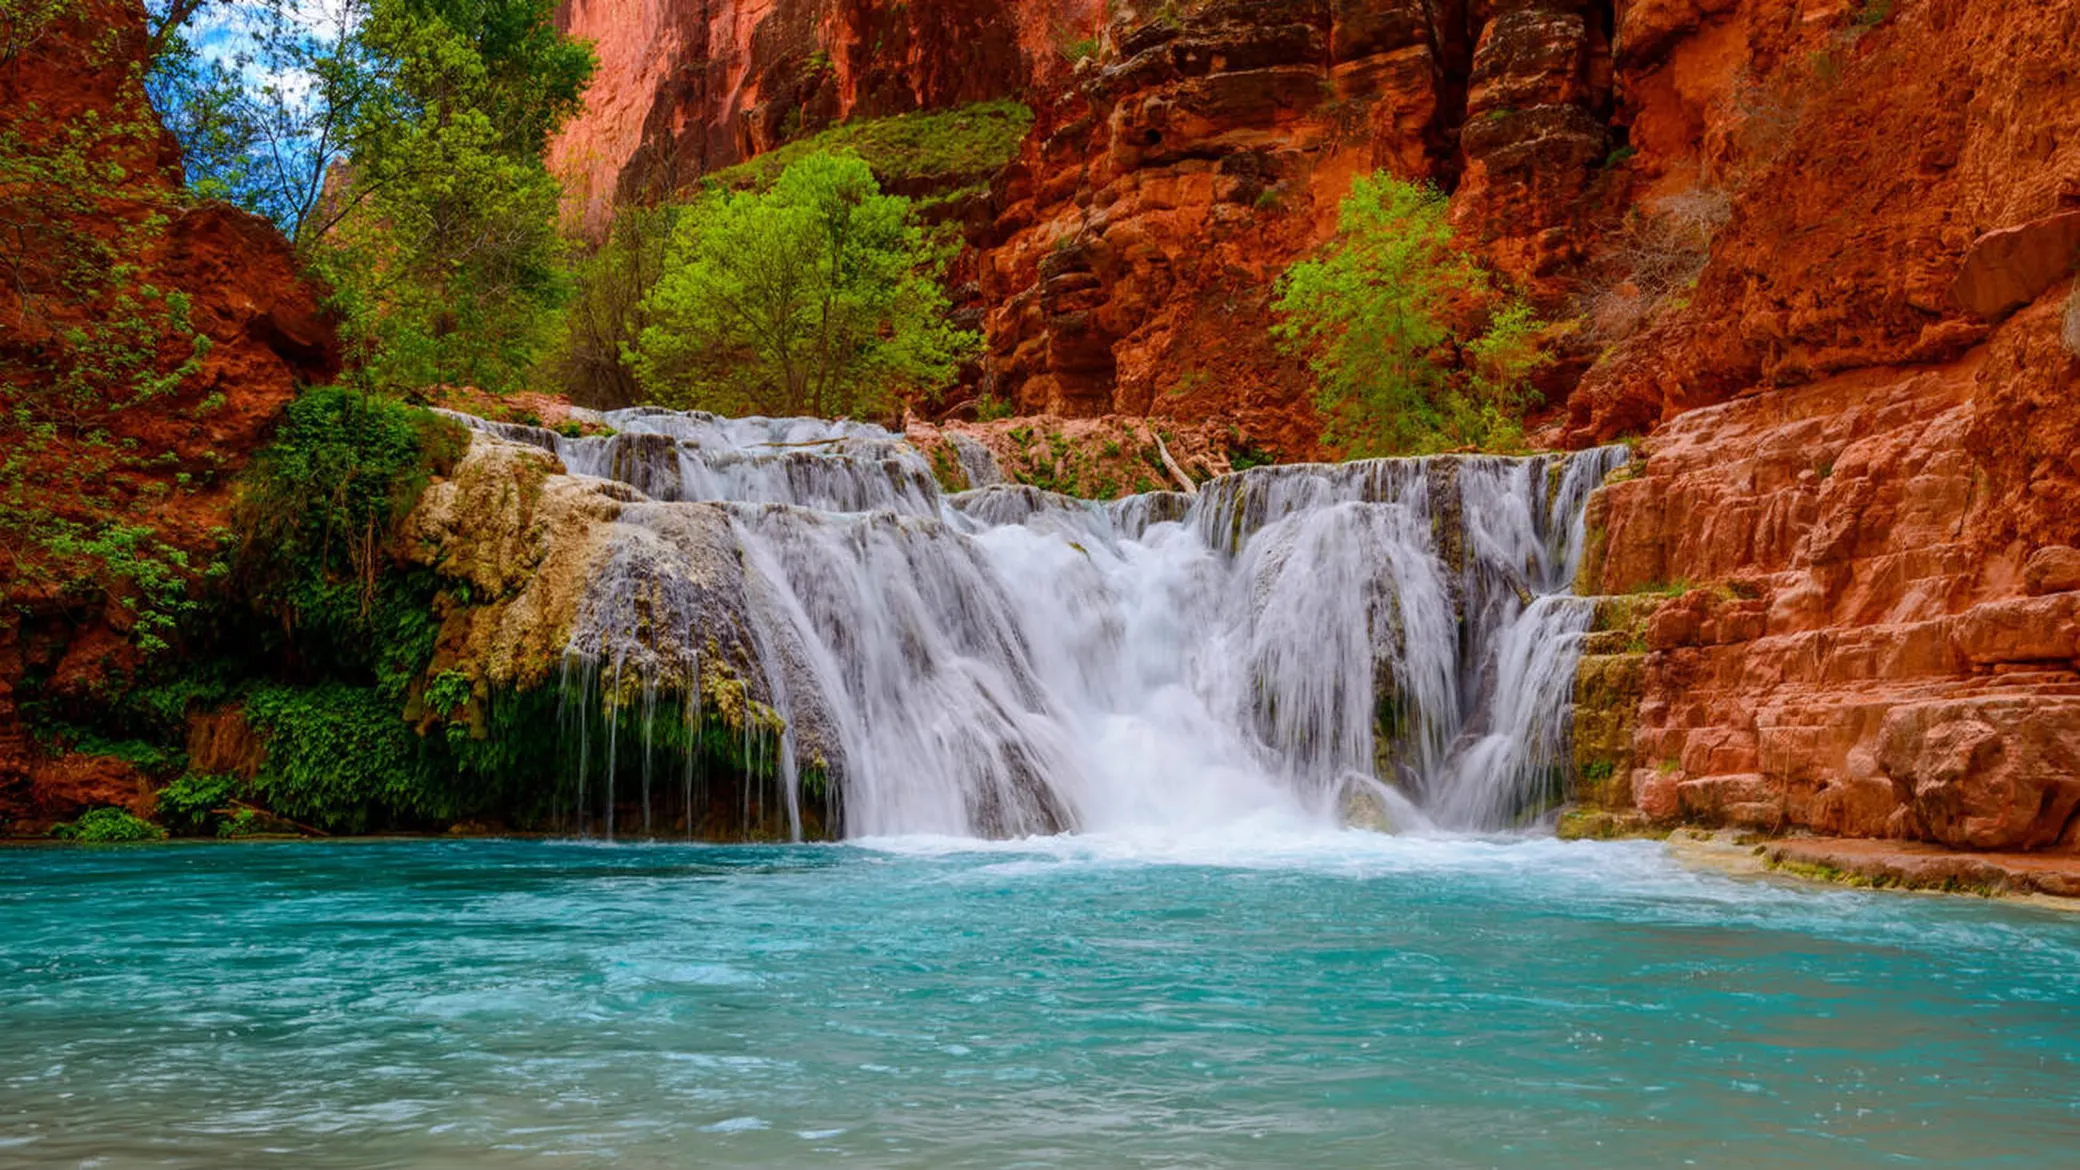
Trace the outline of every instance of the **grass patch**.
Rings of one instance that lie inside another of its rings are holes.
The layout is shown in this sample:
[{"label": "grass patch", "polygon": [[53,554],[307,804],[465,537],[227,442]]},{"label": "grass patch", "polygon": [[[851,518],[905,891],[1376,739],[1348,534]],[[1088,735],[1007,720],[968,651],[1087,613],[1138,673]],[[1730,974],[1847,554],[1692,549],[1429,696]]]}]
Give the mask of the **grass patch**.
[{"label": "grass patch", "polygon": [[854,153],[864,160],[884,187],[935,184],[937,180],[966,190],[1012,161],[1034,118],[1031,109],[1013,100],[994,100],[943,111],[924,112],[844,123],[707,176],[706,182],[731,190],[762,190],[771,186],[790,164],[816,153]]}]

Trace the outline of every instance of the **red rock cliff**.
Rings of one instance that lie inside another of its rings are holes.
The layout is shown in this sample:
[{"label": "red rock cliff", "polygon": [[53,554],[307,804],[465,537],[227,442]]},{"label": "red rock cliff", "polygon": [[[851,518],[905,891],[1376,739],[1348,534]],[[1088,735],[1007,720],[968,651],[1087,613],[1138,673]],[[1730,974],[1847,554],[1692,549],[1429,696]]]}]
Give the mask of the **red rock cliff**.
[{"label": "red rock cliff", "polygon": [[551,167],[566,181],[570,212],[594,235],[603,230],[615,201],[650,189],[675,186],[846,118],[883,116],[997,98],[1049,83],[1066,65],[1061,46],[1089,34],[1103,0],[626,0],[566,0],[558,19],[569,34],[593,42],[600,69],[584,108],[551,147]]},{"label": "red rock cliff", "polygon": [[2080,402],[2080,293],[2073,292],[2080,228],[2080,8],[2059,0],[1990,5],[1941,0],[1873,7],[1786,2],[1631,4],[1620,30],[1619,72],[1637,146],[1665,189],[1716,183],[1729,194],[1730,215],[1688,300],[1619,345],[1585,376],[1569,407],[1578,439],[1647,432],[1643,474],[1605,489],[1594,508],[1603,546],[1583,576],[1596,593],[1696,585],[1646,620],[1643,653],[1593,657],[1583,675],[1594,726],[1619,728],[1605,800],[1655,818],[1920,840],[1973,849],[2074,848],[2080,830]]},{"label": "red rock cliff", "polygon": [[967,262],[990,341],[984,387],[1025,411],[1229,418],[1293,456],[1313,451],[1316,432],[1304,371],[1268,345],[1269,281],[1334,229],[1335,208],[1355,175],[1381,168],[1458,187],[1453,218],[1493,261],[1557,309],[1628,187],[1603,166],[1614,145],[1613,4],[1580,0],[930,0],[570,0],[565,27],[595,41],[602,67],[584,113],[554,145],[556,168],[571,182],[573,208],[596,235],[616,198],[677,184],[835,121],[1019,94],[1039,115],[1020,160],[997,181],[993,222],[976,224]]},{"label": "red rock cliff", "polygon": [[[11,169],[0,189],[0,218],[12,226],[0,253],[11,276],[0,287],[0,437],[10,456],[0,585],[0,820],[65,816],[85,804],[142,800],[141,781],[118,760],[39,757],[17,716],[18,688],[33,674],[43,698],[56,704],[97,702],[135,666],[133,586],[85,561],[67,558],[33,535],[60,526],[88,536],[113,525],[140,527],[199,567],[230,515],[229,479],[260,444],[299,382],[335,374],[339,359],[334,334],[281,235],[265,221],[219,204],[191,205],[182,200],[178,151],[145,102],[137,68],[145,50],[144,11],[134,0],[95,0],[27,39],[10,39],[12,59],[0,64],[0,132],[27,166]],[[188,328],[208,340],[199,368],[162,392],[137,396],[137,384],[181,366],[185,351],[174,336],[132,377],[110,381],[64,357],[64,333],[102,327],[145,287],[186,296]],[[90,239],[113,244],[111,262],[136,269],[83,298],[65,259]],[[85,198],[38,162],[78,149],[110,175]],[[86,374],[61,384],[56,370],[84,368]]]},{"label": "red rock cliff", "polygon": [[1457,186],[1454,221],[1500,267],[1553,301],[1564,291],[1558,274],[1582,257],[1612,187],[1598,169],[1611,147],[1610,6],[1557,0],[1503,3],[1424,0],[1201,0],[1192,4],[1114,3],[1102,55],[1078,69],[1069,89],[1041,103],[1042,118],[1020,162],[999,181],[1000,219],[980,243],[993,386],[1022,409],[1076,415],[1119,413],[1232,418],[1292,456],[1312,452],[1317,429],[1305,370],[1269,346],[1271,282],[1334,229],[1337,206],[1356,175],[1378,170]]}]

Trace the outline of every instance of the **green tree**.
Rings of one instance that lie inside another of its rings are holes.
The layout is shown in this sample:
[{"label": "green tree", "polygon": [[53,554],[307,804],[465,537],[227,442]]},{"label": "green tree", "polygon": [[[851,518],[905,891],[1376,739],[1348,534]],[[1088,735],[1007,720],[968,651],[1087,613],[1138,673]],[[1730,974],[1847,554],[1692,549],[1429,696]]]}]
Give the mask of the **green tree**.
[{"label": "green tree", "polygon": [[549,339],[566,290],[557,224],[560,189],[542,163],[547,140],[579,107],[594,64],[589,48],[556,31],[553,0],[338,0],[317,10],[295,0],[235,0],[219,5],[212,35],[230,35],[237,48],[227,56],[203,57],[189,37],[168,34],[153,75],[154,103],[185,146],[191,188],[269,216],[295,241],[308,266],[333,289],[359,380],[393,394],[440,383],[469,383],[500,391],[518,386]]},{"label": "green tree", "polygon": [[[1290,351],[1308,357],[1318,378],[1317,403],[1327,419],[1327,437],[1356,457],[1425,452],[1464,446],[1507,447],[1521,444],[1521,416],[1530,394],[1528,376],[1546,360],[1537,345],[1542,326],[1521,302],[1501,303],[1485,273],[1453,243],[1445,196],[1435,188],[1380,175],[1360,179],[1342,205],[1339,231],[1320,257],[1295,265],[1281,282],[1276,306],[1283,316],[1274,333]],[[1466,326],[1485,317],[1479,331]]]},{"label": "green tree", "polygon": [[577,109],[592,68],[590,49],[560,36],[553,23],[554,0],[369,0],[368,15],[355,34],[381,84],[363,85],[352,94],[350,147],[325,198],[318,226],[305,229],[314,268],[334,285],[364,379],[380,389],[408,390],[438,383],[470,383],[500,392],[518,386],[548,340],[565,293],[556,223],[560,190],[542,162],[547,138]]},{"label": "green tree", "polygon": [[885,412],[904,393],[934,393],[952,378],[962,357],[977,345],[976,336],[952,327],[940,280],[945,254],[928,244],[907,199],[882,193],[867,163],[852,155],[814,154],[791,163],[768,192],[713,193],[683,211],[661,276],[644,303],[650,321],[635,344],[634,365],[649,395],[662,402],[722,411],[861,416]]},{"label": "green tree", "polygon": [[547,363],[547,375],[574,403],[609,410],[638,404],[642,395],[632,355],[649,320],[646,298],[663,273],[678,212],[675,206],[646,207],[634,204],[617,210],[608,239],[590,255],[580,255],[571,266],[572,295],[564,316],[563,331]]}]

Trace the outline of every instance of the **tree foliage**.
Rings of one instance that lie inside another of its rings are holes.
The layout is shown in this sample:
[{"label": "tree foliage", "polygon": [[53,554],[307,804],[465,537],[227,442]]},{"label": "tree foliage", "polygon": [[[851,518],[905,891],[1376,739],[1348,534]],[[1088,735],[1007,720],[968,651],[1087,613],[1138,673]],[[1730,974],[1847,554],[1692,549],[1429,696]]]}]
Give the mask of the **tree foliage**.
[{"label": "tree foliage", "polygon": [[563,330],[549,356],[547,374],[564,394],[579,404],[607,410],[639,404],[642,394],[633,356],[643,331],[651,322],[646,299],[663,274],[679,209],[670,204],[658,207],[626,206],[617,211],[607,240],[593,253],[576,258],[571,267],[571,297],[563,318]]},{"label": "tree foliage", "polygon": [[1521,416],[1530,399],[1529,375],[1547,360],[1538,345],[1542,326],[1522,303],[1501,301],[1484,272],[1453,244],[1444,195],[1433,188],[1379,175],[1360,179],[1341,207],[1340,231],[1321,256],[1295,265],[1279,285],[1277,337],[1292,351],[1308,357],[1318,378],[1317,401],[1327,420],[1327,437],[1359,457],[1464,448],[1507,448],[1521,444]]},{"label": "tree foliage", "polygon": [[302,629],[304,639],[351,647],[377,634],[403,641],[384,603],[378,580],[391,568],[385,559],[397,528],[433,475],[449,471],[468,443],[458,424],[417,408],[335,387],[310,390],[291,404],[275,442],[262,451],[243,484],[236,517],[242,543],[236,560],[239,593],[291,631]]},{"label": "tree foliage", "polygon": [[649,319],[636,344],[633,363],[651,398],[664,403],[735,413],[870,415],[886,411],[903,394],[937,392],[977,340],[948,323],[948,303],[938,279],[946,257],[927,243],[907,199],[882,193],[868,165],[855,155],[813,154],[791,163],[768,192],[715,192],[682,211],[661,277],[643,303]]},{"label": "tree foliage", "polygon": [[445,382],[505,390],[518,385],[550,335],[564,293],[556,222],[560,190],[542,162],[547,140],[577,109],[594,64],[589,49],[556,31],[553,0],[237,0],[217,8],[212,33],[230,37],[236,50],[205,55],[193,37],[171,37],[154,75],[153,97],[185,148],[191,185],[200,194],[229,199],[276,220],[331,289],[360,378],[375,388],[399,393]]}]

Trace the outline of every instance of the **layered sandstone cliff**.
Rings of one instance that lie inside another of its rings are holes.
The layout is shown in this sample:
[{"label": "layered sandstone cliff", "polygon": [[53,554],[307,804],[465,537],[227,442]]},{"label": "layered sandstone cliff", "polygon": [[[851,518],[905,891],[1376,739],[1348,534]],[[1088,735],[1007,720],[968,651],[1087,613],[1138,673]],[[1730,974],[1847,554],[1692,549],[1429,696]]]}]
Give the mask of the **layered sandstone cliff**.
[{"label": "layered sandstone cliff", "polygon": [[[1613,5],[1571,0],[1166,0],[885,3],[868,0],[677,0],[664,4],[574,0],[563,13],[568,29],[596,41],[603,68],[583,114],[555,145],[555,166],[572,186],[575,214],[596,234],[614,200],[671,188],[833,122],[1016,94],[1038,117],[1018,161],[996,180],[993,209],[972,230],[967,302],[980,308],[989,343],[982,388],[1030,413],[1226,418],[1291,456],[1312,453],[1318,430],[1301,365],[1274,352],[1267,332],[1271,281],[1335,228],[1335,209],[1355,176],[1378,169],[1458,187],[1453,219],[1498,267],[1558,314],[1571,296],[1570,269],[1582,265],[1630,186],[1606,165],[1624,130],[1614,128]],[[1558,387],[1587,364],[1575,354]]]},{"label": "layered sandstone cliff", "polygon": [[566,183],[567,206],[572,217],[595,235],[604,230],[616,200],[671,189],[841,120],[885,116],[993,99],[1047,84],[1066,67],[1061,47],[1090,34],[1101,0],[639,0],[566,0],[558,15],[565,32],[593,44],[600,70],[583,109],[551,147],[551,167]]},{"label": "layered sandstone cliff", "polygon": [[[1590,369],[1570,406],[1579,437],[1647,432],[1640,475],[1606,489],[1595,506],[1601,552],[1583,573],[1590,592],[1678,595],[1619,615],[1581,675],[1587,731],[1577,754],[1593,776],[1591,799],[1657,820],[1919,840],[1968,849],[2074,849],[2080,837],[2080,479],[2079,340],[2065,337],[2080,250],[2080,151],[2080,10],[2055,1],[1995,6],[1926,0],[1787,62],[1818,5],[1697,4],[1662,37],[1664,62],[1636,92],[1689,95],[1667,106],[1644,106],[1633,139],[1709,179],[1716,164],[1739,185],[1689,306],[1667,313]],[[1766,151],[1711,157],[1765,115],[1781,119]],[[1777,74],[1752,72],[1776,53]]]}]

